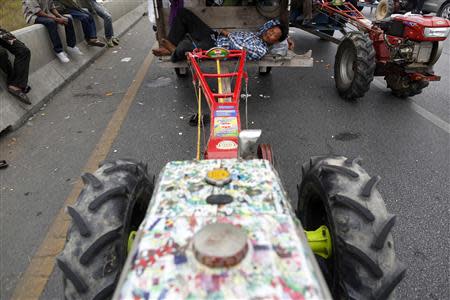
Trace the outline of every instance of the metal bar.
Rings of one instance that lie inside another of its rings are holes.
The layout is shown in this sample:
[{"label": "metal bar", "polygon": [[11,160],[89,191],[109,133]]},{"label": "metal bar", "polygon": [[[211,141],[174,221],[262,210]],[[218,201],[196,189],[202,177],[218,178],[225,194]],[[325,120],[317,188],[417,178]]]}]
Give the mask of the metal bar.
[{"label": "metal bar", "polygon": [[233,93],[213,93],[213,95],[212,93],[213,97],[225,98],[232,97],[233,95]]},{"label": "metal bar", "polygon": [[191,65],[194,69],[194,72],[197,76],[201,86],[209,105],[211,106],[214,105],[214,97],[210,88],[204,77],[198,64],[193,54],[189,52],[188,56],[191,63]]},{"label": "metal bar", "polygon": [[319,31],[318,29],[315,29],[302,26],[299,26],[299,28],[307,32],[315,35],[319,37],[327,40],[332,42],[336,44],[340,44],[341,40],[329,35]]},{"label": "metal bar", "polygon": [[227,73],[219,74],[207,73],[203,74],[204,77],[209,78],[216,78],[220,77],[222,78],[229,77],[233,77],[238,75],[238,73],[236,72],[234,73]]},{"label": "metal bar", "polygon": [[246,58],[246,52],[244,49],[241,54],[241,57],[239,61],[238,74],[237,78],[236,79],[236,84],[234,90],[233,100],[239,103],[239,101],[238,101],[240,96],[241,88],[243,76],[244,71],[243,71]]}]

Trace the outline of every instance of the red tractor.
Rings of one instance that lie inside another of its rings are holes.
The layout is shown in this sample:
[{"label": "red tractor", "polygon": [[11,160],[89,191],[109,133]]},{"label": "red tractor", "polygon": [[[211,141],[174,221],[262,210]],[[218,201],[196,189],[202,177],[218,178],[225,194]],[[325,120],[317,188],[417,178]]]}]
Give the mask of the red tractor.
[{"label": "red tractor", "polygon": [[[348,2],[322,1],[314,8],[317,22],[313,22],[311,26],[300,25],[299,27],[309,32],[339,44],[335,61],[335,83],[340,95],[346,99],[355,99],[363,96],[369,89],[374,76],[384,76],[388,86],[395,96],[404,98],[420,94],[423,88],[427,87],[430,81],[437,81],[441,78],[433,73],[433,66],[439,59],[442,49],[442,43],[448,36],[450,29],[450,20],[432,16],[412,15],[394,15],[389,18],[373,22],[367,19],[355,6]],[[333,38],[334,30],[339,30],[345,35],[342,39]],[[328,30],[324,30],[324,26],[328,26]]]}]

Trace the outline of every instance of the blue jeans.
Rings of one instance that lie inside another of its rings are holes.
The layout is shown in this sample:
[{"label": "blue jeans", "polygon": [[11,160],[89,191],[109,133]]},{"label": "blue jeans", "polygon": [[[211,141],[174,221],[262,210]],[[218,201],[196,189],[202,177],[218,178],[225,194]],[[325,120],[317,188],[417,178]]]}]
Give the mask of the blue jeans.
[{"label": "blue jeans", "polygon": [[91,39],[96,39],[97,37],[96,30],[96,26],[93,18],[92,15],[87,12],[77,10],[73,9],[68,9],[67,12],[69,14],[75,19],[79,20],[81,22],[83,30],[84,35],[86,40]]},{"label": "blue jeans", "polygon": [[111,15],[102,4],[98,3],[94,0],[90,0],[94,9],[98,16],[102,18],[104,22],[105,36],[108,39],[112,38],[114,35],[112,23],[112,19]]},{"label": "blue jeans", "polygon": [[[57,29],[58,23],[57,25],[56,21],[50,18],[38,16],[35,21],[35,24],[41,24],[46,27],[53,45],[53,48],[56,53],[59,53],[63,51],[63,47]],[[76,38],[74,29],[73,24],[71,18],[67,18],[69,24],[64,26],[65,30],[67,46],[72,47],[76,46]]]}]

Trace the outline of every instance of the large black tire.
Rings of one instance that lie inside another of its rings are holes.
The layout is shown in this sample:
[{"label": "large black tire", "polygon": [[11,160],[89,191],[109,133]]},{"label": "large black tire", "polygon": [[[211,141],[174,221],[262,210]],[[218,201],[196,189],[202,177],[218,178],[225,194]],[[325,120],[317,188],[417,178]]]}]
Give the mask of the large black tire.
[{"label": "large black tire", "polygon": [[137,228],[142,221],[153,191],[153,179],[149,176],[145,165],[128,160],[120,160],[105,163],[93,174],[87,173],[83,174],[82,178],[85,185],[74,206],[67,207],[68,214],[72,217],[72,223],[67,234],[67,239],[64,249],[57,258],[57,264],[63,273],[64,293],[64,299],[109,299],[114,291],[127,255],[127,246],[129,233]]},{"label": "large black tire", "polygon": [[321,266],[328,275],[327,282],[334,299],[386,299],[405,275],[406,268],[396,257],[394,249],[394,242],[390,232],[396,220],[395,215],[388,214],[383,199],[375,187],[380,179],[378,176],[370,177],[364,169],[358,164],[358,160],[347,159],[343,157],[314,157],[302,167],[303,179],[299,188],[299,199],[297,209],[297,215],[301,220],[305,230],[314,230],[323,224],[329,228],[332,240],[332,257],[326,260],[325,267],[322,260]]},{"label": "large black tire", "polygon": [[378,20],[382,20],[389,17],[390,16],[395,13],[395,11],[394,0],[381,0],[378,4],[376,8],[375,15],[375,19]]},{"label": "large black tire", "polygon": [[440,8],[437,13],[436,15],[440,17],[446,18],[446,19],[450,20],[450,1],[446,1]]},{"label": "large black tire", "polygon": [[355,31],[347,34],[338,47],[335,59],[334,74],[336,87],[341,97],[348,100],[353,100],[362,97],[369,90],[371,82],[373,81],[376,64],[375,57],[375,52],[372,41],[367,34]]},{"label": "large black tire", "polygon": [[429,81],[424,80],[420,81],[411,81],[408,77],[404,76],[400,76],[396,74],[387,74],[385,78],[388,88],[390,88],[393,95],[400,98],[405,98],[414,96],[420,94],[424,88],[425,88],[429,85]]}]

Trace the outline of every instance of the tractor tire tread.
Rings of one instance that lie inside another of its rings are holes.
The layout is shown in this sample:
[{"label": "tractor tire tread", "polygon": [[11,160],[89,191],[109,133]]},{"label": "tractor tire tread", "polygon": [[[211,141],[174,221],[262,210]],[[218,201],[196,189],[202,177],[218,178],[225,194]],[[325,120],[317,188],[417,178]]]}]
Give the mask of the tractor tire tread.
[{"label": "tractor tire tread", "polygon": [[[405,275],[406,267],[396,258],[392,229],[396,220],[395,216],[387,212],[384,201],[377,189],[376,184],[379,180],[378,176],[371,177],[360,165],[360,158],[333,157],[328,158],[312,159],[302,168],[304,173],[302,183],[298,186],[299,196],[296,212],[300,218],[305,230],[314,230],[323,223],[316,214],[312,213],[317,207],[312,201],[319,201],[324,205],[333,241],[333,256],[336,261],[335,269],[338,282],[334,285],[335,290],[330,289],[334,298],[369,299],[386,299]],[[358,177],[348,176],[348,171],[340,172],[344,169],[356,173]],[[309,193],[322,195],[319,200],[315,197],[309,197]],[[362,190],[367,190],[367,198],[362,195]]]},{"label": "tractor tire tread", "polygon": [[90,236],[91,233],[86,223],[86,222],[78,211],[74,208],[68,205],[67,210],[69,215],[70,215],[74,225],[77,227],[79,232],[81,236],[86,237]]},{"label": "tractor tire tread", "polygon": [[371,177],[369,181],[363,187],[361,195],[364,197],[369,198],[374,190],[381,179],[381,177],[377,175],[372,177]]},{"label": "tractor tire tread", "polygon": [[345,247],[347,248],[347,253],[351,255],[352,257],[358,261],[377,278],[381,278],[383,276],[383,272],[376,262],[368,255],[362,250],[355,246],[348,243],[345,243]]},{"label": "tractor tire tread", "polygon": [[103,248],[108,244],[109,244],[116,240],[120,237],[119,231],[122,227],[121,225],[120,227],[109,231],[105,233],[94,241],[83,253],[80,257],[80,263],[83,265],[87,265],[100,251]]},{"label": "tractor tire tread", "polygon": [[341,166],[328,165],[324,165],[321,167],[322,171],[328,171],[335,172],[339,173],[348,177],[354,178],[358,178],[359,176],[359,174],[351,170],[350,168]]},{"label": "tractor tire tread", "polygon": [[126,194],[127,190],[126,186],[118,186],[103,193],[97,196],[88,206],[90,210],[94,211],[100,208],[105,202],[109,201]]},{"label": "tractor tire tread", "polygon": [[[341,97],[348,100],[353,100],[362,97],[370,89],[370,85],[373,80],[376,66],[375,52],[372,41],[367,34],[360,32],[349,32],[339,45],[335,60],[334,75],[336,86]],[[349,47],[354,47],[356,52],[353,81],[351,82],[350,86],[346,87],[340,81],[340,74],[338,70],[340,69],[340,57],[345,52],[349,50]]]},{"label": "tractor tire tread", "polygon": [[[148,174],[146,165],[126,160],[118,160],[113,162],[104,162],[100,168],[92,174],[96,178],[102,183],[101,187],[88,175],[83,188],[75,204],[66,209],[73,220],[68,230],[66,243],[63,250],[57,257],[57,266],[61,269],[64,283],[64,299],[109,299],[113,292],[126,258],[126,250],[131,222],[131,217],[135,207],[147,207],[153,191],[153,176]],[[107,169],[119,165],[127,165],[127,167],[115,168],[109,172],[103,172]],[[129,167],[130,163],[133,167]]]},{"label": "tractor tire tread", "polygon": [[380,228],[376,230],[375,235],[376,237],[373,242],[371,246],[373,248],[378,250],[382,248],[385,243],[389,233],[391,232],[391,230],[395,224],[396,220],[396,215],[390,215],[380,227]]},{"label": "tractor tire tread", "polygon": [[97,177],[90,173],[85,173],[81,175],[82,180],[85,185],[89,184],[93,186],[96,189],[98,189],[102,187],[103,185],[102,183]]},{"label": "tractor tire tread", "polygon": [[385,277],[380,288],[376,291],[373,294],[372,298],[375,300],[379,300],[388,299],[389,296],[397,285],[399,284],[406,274],[406,267],[401,262],[397,262],[398,266],[394,272]]},{"label": "tractor tire tread", "polygon": [[58,258],[57,259],[57,265],[61,270],[66,278],[71,281],[71,282],[79,293],[82,293],[87,291],[88,290],[88,286],[87,285],[82,278],[78,275],[62,260]]},{"label": "tractor tire tread", "polygon": [[334,202],[334,205],[342,205],[347,207],[353,210],[357,213],[364,217],[364,219],[370,222],[375,220],[375,217],[371,211],[357,201],[345,196],[337,194],[332,198]]}]

